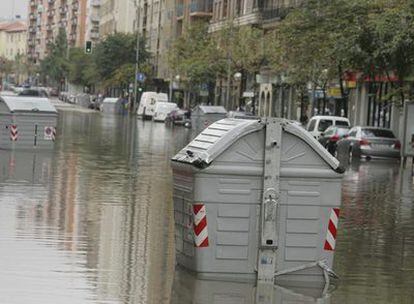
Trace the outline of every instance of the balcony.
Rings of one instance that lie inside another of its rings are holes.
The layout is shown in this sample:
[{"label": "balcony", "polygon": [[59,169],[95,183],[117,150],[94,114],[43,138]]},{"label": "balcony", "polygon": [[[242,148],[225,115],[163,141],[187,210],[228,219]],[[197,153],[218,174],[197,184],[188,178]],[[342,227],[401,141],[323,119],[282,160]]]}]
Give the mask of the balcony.
[{"label": "balcony", "polygon": [[48,0],[49,5],[53,5],[55,2],[55,0]]},{"label": "balcony", "polygon": [[99,39],[99,33],[97,32],[91,32],[90,34],[90,38],[93,39]]},{"label": "balcony", "polygon": [[31,20],[36,20],[37,18],[35,14],[34,13],[30,13],[29,18]]},{"label": "balcony", "polygon": [[92,23],[99,23],[100,19],[98,15],[97,15],[94,14],[90,16],[90,19]]},{"label": "balcony", "polygon": [[67,8],[65,5],[64,7],[60,7],[59,9],[59,13],[62,15],[66,14],[67,12]]},{"label": "balcony", "polygon": [[32,0],[30,2],[30,6],[33,7],[37,6],[36,5],[36,1]]},{"label": "balcony", "polygon": [[184,4],[178,4],[176,7],[176,17],[179,18],[183,18],[184,16]]},{"label": "balcony", "polygon": [[46,26],[46,30],[49,32],[53,31],[53,26],[49,24],[49,25]]},{"label": "balcony", "polygon": [[55,11],[53,10],[49,10],[47,15],[48,15],[49,18],[51,18],[55,16]]},{"label": "balcony", "polygon": [[190,16],[207,17],[211,17],[213,12],[213,1],[209,0],[203,1],[205,0],[198,0],[196,1],[192,1],[190,5]]},{"label": "balcony", "polygon": [[92,0],[91,2],[91,6],[96,7],[100,7],[101,5],[101,1],[99,0]]}]

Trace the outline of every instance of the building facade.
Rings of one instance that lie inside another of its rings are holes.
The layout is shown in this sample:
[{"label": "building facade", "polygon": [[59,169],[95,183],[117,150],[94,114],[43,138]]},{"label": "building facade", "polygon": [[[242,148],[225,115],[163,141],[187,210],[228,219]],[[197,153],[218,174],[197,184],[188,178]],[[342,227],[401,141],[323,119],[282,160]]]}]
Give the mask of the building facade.
[{"label": "building facade", "polygon": [[27,30],[27,26],[25,21],[11,21],[9,22],[4,22],[0,23],[0,56],[8,60],[15,60],[17,55],[26,55]]},{"label": "building facade", "polygon": [[91,8],[95,7],[100,2],[97,0],[31,0],[29,4],[28,29],[28,49],[27,51],[29,60],[36,64],[48,54],[48,44],[53,43],[58,33],[60,28],[65,29],[69,47],[83,47],[87,38],[87,28],[91,33],[97,28],[92,26],[87,27],[88,14],[94,12]]}]

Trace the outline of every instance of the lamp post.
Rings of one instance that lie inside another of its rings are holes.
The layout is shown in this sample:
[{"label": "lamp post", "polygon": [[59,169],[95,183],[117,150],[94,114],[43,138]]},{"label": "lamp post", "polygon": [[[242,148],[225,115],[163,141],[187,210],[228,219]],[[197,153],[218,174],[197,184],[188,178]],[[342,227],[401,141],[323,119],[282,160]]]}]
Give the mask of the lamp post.
[{"label": "lamp post", "polygon": [[136,40],[137,38],[136,47],[136,60],[135,65],[134,86],[134,97],[131,101],[130,111],[134,114],[135,107],[136,101],[137,103],[138,83],[137,75],[139,71],[140,46],[140,37],[139,33],[140,19],[140,5],[141,1],[139,0],[135,0],[134,3],[136,10]]},{"label": "lamp post", "polygon": [[241,107],[241,103],[242,89],[242,83],[241,85],[242,75],[243,77],[242,73],[238,72],[236,72],[233,76],[234,80],[239,84],[239,88],[238,105],[238,109],[242,108]]}]

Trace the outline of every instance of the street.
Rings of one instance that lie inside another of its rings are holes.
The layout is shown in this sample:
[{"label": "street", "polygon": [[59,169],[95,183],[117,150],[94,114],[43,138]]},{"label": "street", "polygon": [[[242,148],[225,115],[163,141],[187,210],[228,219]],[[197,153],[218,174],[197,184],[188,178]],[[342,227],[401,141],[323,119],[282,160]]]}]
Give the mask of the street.
[{"label": "street", "polygon": [[[221,283],[201,280],[179,268],[175,270],[174,227],[170,160],[192,137],[191,130],[184,128],[167,128],[164,124],[138,120],[134,117],[107,115],[90,111],[60,111],[57,140],[53,152],[0,151],[0,302],[10,304],[121,303],[125,304],[192,303],[254,303],[254,286],[241,283]],[[331,292],[322,297],[276,287],[274,303],[413,303],[412,290],[414,282],[414,181],[411,170],[402,168],[399,162],[353,162],[345,174],[342,190],[343,194],[334,269],[340,278]]]}]

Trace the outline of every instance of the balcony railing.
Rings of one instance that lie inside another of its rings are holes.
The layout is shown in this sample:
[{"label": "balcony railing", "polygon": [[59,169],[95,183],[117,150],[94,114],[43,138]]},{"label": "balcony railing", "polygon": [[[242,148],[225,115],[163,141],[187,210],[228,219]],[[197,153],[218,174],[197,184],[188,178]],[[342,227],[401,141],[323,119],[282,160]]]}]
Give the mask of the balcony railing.
[{"label": "balcony railing", "polygon": [[191,14],[198,13],[208,14],[212,14],[213,8],[213,1],[211,0],[198,0],[196,1],[192,1],[190,5],[190,12]]},{"label": "balcony railing", "polygon": [[176,7],[176,17],[183,17],[184,15],[184,4],[178,4]]}]

